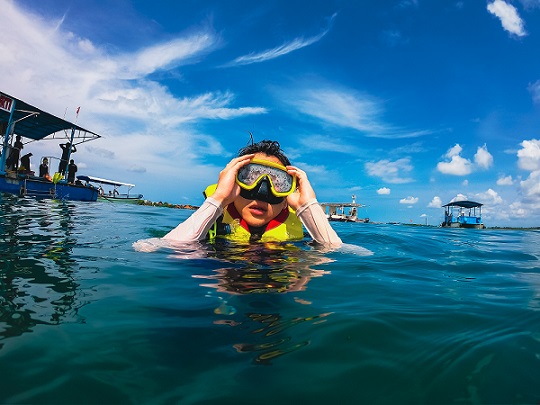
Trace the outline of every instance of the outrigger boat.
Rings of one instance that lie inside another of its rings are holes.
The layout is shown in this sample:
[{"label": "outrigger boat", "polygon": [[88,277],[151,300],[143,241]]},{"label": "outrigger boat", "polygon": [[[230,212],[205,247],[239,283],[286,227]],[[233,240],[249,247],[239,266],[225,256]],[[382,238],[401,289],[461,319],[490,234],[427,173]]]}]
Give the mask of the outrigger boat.
[{"label": "outrigger boat", "polygon": [[445,209],[445,216],[444,221],[441,225],[442,227],[465,228],[484,229],[485,227],[482,222],[481,211],[483,204],[472,201],[454,201],[443,206]]},{"label": "outrigger boat", "polygon": [[[89,184],[93,183],[94,187],[97,187],[98,191],[98,201],[100,201],[130,203],[139,203],[143,198],[143,194],[130,194],[131,190],[136,185],[127,183],[90,176],[77,176],[78,179]],[[118,191],[121,187],[125,187],[128,189],[125,193]],[[106,191],[102,186],[112,186],[112,189]]]},{"label": "outrigger boat", "polygon": [[364,208],[368,206],[356,203],[356,197],[354,194],[352,197],[352,203],[320,203],[321,206],[327,217],[329,221],[346,222],[355,222],[368,223],[370,218],[358,218],[358,208]]},{"label": "outrigger boat", "polygon": [[[0,191],[21,196],[30,196],[80,201],[97,201],[98,191],[95,187],[78,182],[68,184],[66,177],[56,172],[51,181],[41,177],[35,176],[30,167],[26,167],[24,171],[10,169],[6,163],[13,147],[15,137],[20,134],[22,142],[27,144],[35,141],[48,140],[68,140],[73,146],[100,138],[99,135],[63,119],[59,118],[25,102],[9,95],[0,92],[0,132],[3,136],[0,160]],[[52,164],[54,157],[47,157]],[[71,158],[68,154],[67,161]]]}]

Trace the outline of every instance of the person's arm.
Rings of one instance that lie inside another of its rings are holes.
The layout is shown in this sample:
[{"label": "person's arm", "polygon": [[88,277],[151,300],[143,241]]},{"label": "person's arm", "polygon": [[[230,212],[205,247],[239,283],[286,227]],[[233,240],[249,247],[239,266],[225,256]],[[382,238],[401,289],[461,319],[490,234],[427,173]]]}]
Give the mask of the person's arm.
[{"label": "person's arm", "polygon": [[330,225],[322,207],[318,204],[315,193],[308,178],[306,173],[302,170],[294,166],[287,166],[288,172],[292,175],[296,176],[298,189],[287,197],[287,202],[296,212],[296,214],[308,231],[311,237],[318,243],[330,245],[341,245],[342,241]]},{"label": "person's arm", "polygon": [[187,219],[162,238],[178,242],[193,242],[203,240],[206,236],[209,230],[223,212],[223,209],[219,203],[211,197],[208,197],[200,208]]},{"label": "person's arm", "polygon": [[204,239],[209,230],[223,212],[223,208],[233,201],[240,193],[239,186],[235,183],[236,174],[240,168],[246,165],[253,157],[253,153],[232,159],[229,163],[220,173],[216,189],[212,196],[207,198],[201,207],[195,213],[169,233],[163,238],[180,242],[192,242]]},{"label": "person's arm", "polygon": [[298,208],[296,212],[301,221],[308,231],[311,237],[318,243],[329,245],[341,245],[342,241],[331,226],[322,208],[318,203],[316,199],[313,198],[308,201]]}]

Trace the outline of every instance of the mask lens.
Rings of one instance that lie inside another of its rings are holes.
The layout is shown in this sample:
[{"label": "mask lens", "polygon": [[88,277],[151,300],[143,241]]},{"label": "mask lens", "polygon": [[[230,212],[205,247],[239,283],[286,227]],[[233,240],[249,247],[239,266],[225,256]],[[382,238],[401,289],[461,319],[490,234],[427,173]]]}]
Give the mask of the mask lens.
[{"label": "mask lens", "polygon": [[265,177],[253,189],[249,190],[241,188],[240,195],[244,198],[251,200],[256,200],[268,202],[270,204],[277,204],[281,203],[284,199],[284,197],[278,197],[273,194],[270,190],[270,186],[268,181]]},{"label": "mask lens", "polygon": [[270,181],[274,192],[281,194],[288,194],[294,191],[294,178],[284,170],[277,167],[274,167],[252,162],[239,170],[237,177],[238,184],[243,188],[252,189],[263,178],[267,177]]}]

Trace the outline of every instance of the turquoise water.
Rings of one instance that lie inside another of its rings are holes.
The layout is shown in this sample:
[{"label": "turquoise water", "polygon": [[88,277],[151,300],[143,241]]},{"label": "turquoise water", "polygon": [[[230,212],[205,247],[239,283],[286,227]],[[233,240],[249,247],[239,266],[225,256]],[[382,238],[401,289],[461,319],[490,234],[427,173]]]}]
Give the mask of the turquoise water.
[{"label": "turquoise water", "polygon": [[241,246],[235,248],[223,244],[192,246],[180,250],[162,249],[152,253],[136,252],[131,245],[135,240],[162,236],[192,211],[101,203],[80,203],[21,199],[0,195],[0,403],[106,404],[280,404],[297,403],[320,404],[405,404],[432,403],[477,404],[540,403],[540,232],[515,230],[469,230],[370,224],[333,224],[347,246],[339,251],[325,251],[307,243]]}]

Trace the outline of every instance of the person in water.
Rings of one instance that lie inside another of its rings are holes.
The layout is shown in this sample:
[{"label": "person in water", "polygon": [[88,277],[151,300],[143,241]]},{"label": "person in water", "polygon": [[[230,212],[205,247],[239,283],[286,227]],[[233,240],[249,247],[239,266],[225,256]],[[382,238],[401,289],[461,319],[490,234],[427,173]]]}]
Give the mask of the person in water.
[{"label": "person in water", "polygon": [[261,242],[302,240],[304,236],[302,223],[315,241],[322,244],[341,245],[342,241],[330,225],[324,212],[318,203],[313,189],[305,172],[296,166],[292,166],[277,141],[264,140],[241,149],[236,158],[232,159],[220,173],[218,183],[207,188],[205,192],[206,199],[201,207],[185,221],[165,235],[163,239],[176,242],[192,242],[217,237],[244,242],[261,240]]}]

